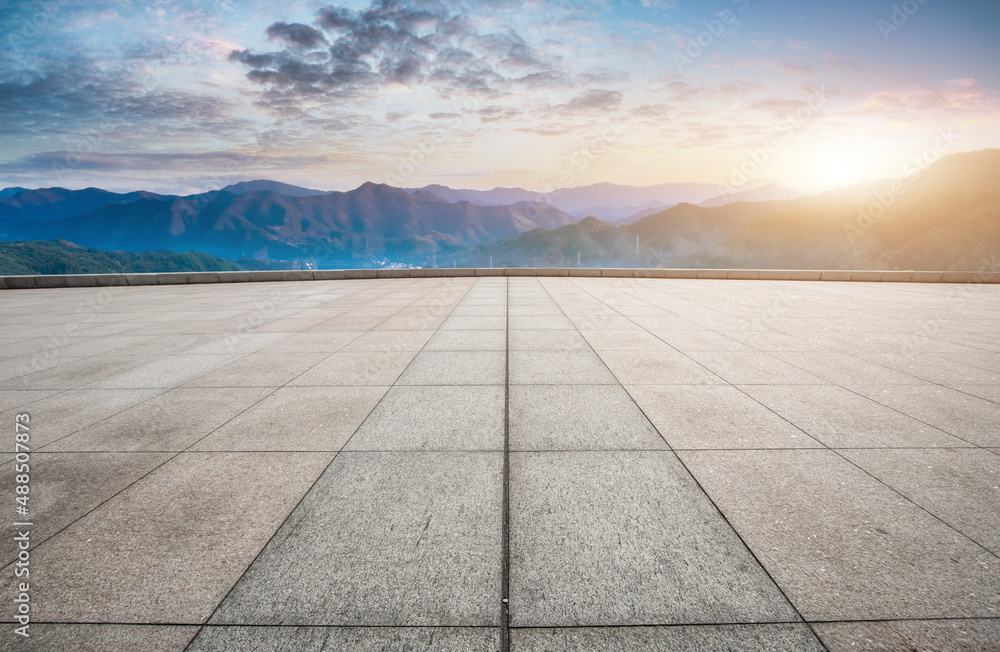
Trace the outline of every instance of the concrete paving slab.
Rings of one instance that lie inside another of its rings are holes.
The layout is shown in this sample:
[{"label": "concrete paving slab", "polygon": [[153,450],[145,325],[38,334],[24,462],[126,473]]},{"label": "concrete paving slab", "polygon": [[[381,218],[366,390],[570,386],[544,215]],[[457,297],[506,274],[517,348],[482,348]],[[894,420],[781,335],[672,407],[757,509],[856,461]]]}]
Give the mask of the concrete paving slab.
[{"label": "concrete paving slab", "polygon": [[671,452],[587,452],[511,453],[510,466],[511,626],[520,627],[791,621],[798,617],[760,566]]},{"label": "concrete paving slab", "polygon": [[690,351],[687,355],[695,361],[731,384],[827,384],[829,381],[815,375],[764,352]]},{"label": "concrete paving slab", "polygon": [[589,350],[509,351],[509,381],[511,385],[565,384],[570,385],[595,384],[617,384],[613,375],[598,355]]},{"label": "concrete paving slab", "polygon": [[458,316],[504,316],[508,313],[502,302],[480,303],[466,303],[464,302],[453,309],[451,315]]},{"label": "concrete paving slab", "polygon": [[[219,338],[218,334],[202,334],[173,332],[168,334],[156,333],[149,333],[149,328],[144,326],[136,331],[142,334],[135,336],[143,338],[141,342],[132,342],[126,341],[121,348],[116,351],[117,354],[124,355],[162,356],[180,353],[205,343]],[[132,336],[123,336],[124,339]]]},{"label": "concrete paving slab", "polygon": [[995,650],[1000,639],[1000,619],[914,620],[873,622],[817,623],[812,627],[830,652],[845,652],[859,650],[875,652],[892,652],[900,650],[933,650],[937,652],[963,652]]},{"label": "concrete paving slab", "polygon": [[886,387],[880,386],[856,386],[853,390],[877,402],[892,408],[959,438],[979,446],[989,447],[1000,446],[1000,404],[945,387],[927,386]]},{"label": "concrete paving slab", "polygon": [[[54,453],[36,452],[31,454],[28,469],[30,476],[29,512],[27,516],[18,520],[31,522],[35,525],[30,529],[32,544],[36,546],[86,514],[170,458],[171,453]],[[0,567],[4,567],[17,559],[17,546],[12,537],[6,537],[0,547]],[[0,479],[5,487],[15,487],[15,477],[24,471],[24,464],[5,464],[0,469]]]},{"label": "concrete paving slab", "polygon": [[502,385],[505,381],[505,354],[500,351],[423,351],[416,356],[399,378],[398,384],[403,385]]},{"label": "concrete paving slab", "polygon": [[945,360],[937,356],[911,351],[905,353],[889,352],[866,352],[860,354],[873,362],[929,382],[953,387],[963,385],[996,387],[1000,382],[1000,372],[997,368],[987,364],[985,367],[966,364],[952,360]]},{"label": "concrete paving slab", "polygon": [[835,385],[751,385],[739,386],[742,390],[825,445],[834,448],[951,447],[967,447],[971,444],[856,393]]},{"label": "concrete paving slab", "polygon": [[292,652],[296,651],[325,652],[352,650],[419,652],[494,652],[500,648],[499,628],[455,627],[317,627],[205,626],[188,649],[192,652],[241,652],[245,650],[256,650],[262,652]]},{"label": "concrete paving slab", "polygon": [[213,624],[404,626],[497,626],[500,618],[502,454],[496,453],[341,453],[282,527],[212,617]]},{"label": "concrete paving slab", "polygon": [[557,314],[553,315],[517,315],[512,312],[509,321],[509,327],[512,331],[516,329],[535,330],[574,329],[574,323],[560,312],[556,306],[553,305]]},{"label": "concrete paving slab", "polygon": [[257,352],[290,336],[290,334],[281,332],[269,333],[256,333],[246,332],[242,329],[237,332],[205,344],[200,345],[185,351],[186,354],[195,355],[207,355],[241,353],[245,354]]},{"label": "concrete paving slab", "polygon": [[626,387],[628,391],[673,449],[803,448],[823,447],[820,443],[735,387],[727,385],[633,385]]},{"label": "concrete paving slab", "polygon": [[50,652],[54,650],[71,650],[75,652],[99,652],[137,650],[154,650],[162,652],[183,651],[198,631],[198,626],[101,624],[61,624],[33,623],[30,627],[30,638],[12,644],[12,648],[29,652]]},{"label": "concrete paving slab", "polygon": [[681,352],[698,351],[720,351],[749,352],[753,350],[746,344],[726,334],[705,330],[675,329],[661,329],[651,331],[652,334],[669,346]]},{"label": "concrete paving slab", "polygon": [[184,450],[269,394],[272,388],[178,388],[167,391],[140,404],[86,427],[43,448],[46,451],[179,451]]},{"label": "concrete paving slab", "polygon": [[3,365],[0,369],[0,382],[4,383],[5,388],[12,379],[50,369],[73,362],[73,358],[61,358],[54,355],[46,355],[43,348],[41,353],[5,359]]},{"label": "concrete paving slab", "polygon": [[[63,437],[141,403],[163,392],[159,389],[125,390],[95,390],[81,389],[61,392],[35,401],[28,407],[15,408],[0,415],[0,423],[13,423],[16,413],[25,412],[31,415],[30,428],[30,440],[35,450]],[[13,438],[6,438],[0,444],[0,450],[14,452]]]},{"label": "concrete paving slab", "polygon": [[404,331],[386,330],[384,331],[370,331],[360,336],[348,344],[344,346],[343,351],[420,351],[434,333],[434,330],[424,330]]},{"label": "concrete paving slab", "polygon": [[994,590],[1000,580],[1000,559],[910,502],[834,452],[823,450],[793,451],[683,451],[679,455],[728,520],[807,620],[918,619],[964,616],[994,616],[1000,608],[1000,595]]},{"label": "concrete paving slab", "polygon": [[349,451],[413,451],[417,450],[460,451],[486,450],[502,451],[504,447],[504,389],[500,386],[479,385],[461,386],[397,386],[389,390],[344,448]]},{"label": "concrete paving slab", "polygon": [[260,352],[246,356],[186,383],[184,387],[282,387],[329,356],[325,353],[306,352],[270,353]]},{"label": "concrete paving slab", "polygon": [[573,326],[582,331],[587,330],[634,330],[642,328],[637,322],[638,321],[619,314],[602,315],[573,315],[569,317]]},{"label": "concrete paving slab", "polygon": [[47,596],[35,604],[35,614],[40,622],[144,623],[197,624],[205,621],[285,517],[328,464],[333,454],[279,453],[182,453],[119,495],[32,551],[31,562],[46,570],[32,583],[38,595]]},{"label": "concrete paving slab", "polygon": [[518,385],[510,388],[510,451],[593,450],[665,450],[667,445],[624,389],[616,385]]},{"label": "concrete paving slab", "polygon": [[54,367],[0,382],[0,387],[7,389],[75,389],[129,369],[153,362],[156,358],[148,356],[96,356],[69,359],[64,363]]},{"label": "concrete paving slab", "polygon": [[982,449],[954,449],[924,450],[905,449],[901,450],[845,450],[842,454],[857,465],[981,545],[1000,556],[1000,457]]},{"label": "concrete paving slab", "polygon": [[441,330],[477,330],[481,329],[494,330],[506,328],[506,315],[483,316],[481,315],[474,316],[452,315],[445,320],[440,326]]},{"label": "concrete paving slab", "polygon": [[700,384],[721,384],[727,382],[700,364],[682,354],[672,350],[642,351],[606,351],[598,352],[601,358],[622,385],[652,385],[675,384],[685,385]]},{"label": "concrete paving slab", "polygon": [[272,353],[313,352],[331,354],[338,351],[361,335],[364,331],[331,331],[327,332],[300,332],[267,347],[261,352]]},{"label": "concrete paving slab", "polygon": [[727,652],[736,650],[744,652],[821,652],[825,649],[806,624],[742,624],[657,627],[606,627],[594,628],[582,627],[547,629],[543,628],[515,629],[511,631],[511,650],[515,652],[631,652],[637,650],[653,652]]},{"label": "concrete paving slab", "polygon": [[0,413],[17,408],[29,405],[33,402],[57,393],[59,390],[0,390]]},{"label": "concrete paving slab", "polygon": [[[110,337],[87,337],[73,338],[69,343],[56,349],[55,354],[60,357],[86,357],[106,355],[128,355],[121,352],[126,349],[133,349],[138,345],[151,342],[152,336],[148,335],[117,335]],[[132,355],[140,355],[140,353],[133,351]]]},{"label": "concrete paving slab", "polygon": [[505,351],[507,333],[503,330],[438,330],[428,341],[423,350],[428,351]]},{"label": "concrete paving slab", "polygon": [[385,322],[388,318],[381,316],[362,316],[342,315],[330,319],[314,326],[310,327],[307,332],[367,331]]},{"label": "concrete paving slab", "polygon": [[192,449],[207,451],[339,451],[386,393],[388,386],[330,387],[303,387],[281,387],[195,444]]},{"label": "concrete paving slab", "polygon": [[231,354],[196,355],[185,354],[170,355],[104,378],[87,385],[86,388],[101,389],[168,388],[176,387],[215,370],[241,358],[247,354],[233,353]]},{"label": "concrete paving slab", "polygon": [[[829,382],[845,386],[874,385],[928,385],[928,381],[913,375],[870,362],[847,354],[836,352],[773,352],[774,356],[804,370]],[[785,382],[780,380],[775,382]]]},{"label": "concrete paving slab", "polygon": [[580,332],[587,341],[596,351],[613,350],[651,351],[660,350],[671,350],[670,346],[654,335],[646,331],[638,329],[630,329],[628,330],[581,330]]},{"label": "concrete paving slab", "polygon": [[392,385],[404,371],[416,355],[415,351],[338,351],[288,383],[294,386],[343,386],[366,385]]},{"label": "concrete paving slab", "polygon": [[584,337],[577,330],[553,330],[510,330],[509,335],[509,346],[511,351],[552,351],[575,350],[588,351],[592,349]]},{"label": "concrete paving slab", "polygon": [[274,319],[253,327],[246,330],[247,334],[256,334],[279,333],[296,334],[325,322],[329,318],[321,316],[315,316],[308,318],[301,318],[289,317]]}]

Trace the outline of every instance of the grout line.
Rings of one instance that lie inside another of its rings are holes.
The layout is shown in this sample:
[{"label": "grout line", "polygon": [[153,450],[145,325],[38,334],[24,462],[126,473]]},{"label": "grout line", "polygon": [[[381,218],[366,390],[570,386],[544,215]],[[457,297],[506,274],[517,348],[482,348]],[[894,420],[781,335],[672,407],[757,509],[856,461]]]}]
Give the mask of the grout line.
[{"label": "grout line", "polygon": [[[1000,621],[1000,616],[952,616],[948,617],[910,617],[871,619],[842,619],[799,621],[775,621],[731,622],[723,621],[673,622],[669,623],[657,622],[633,624],[548,625],[514,626],[510,629],[525,630],[573,629],[621,629],[654,628],[749,627],[777,625],[877,623],[939,622]],[[108,625],[130,627],[171,627],[226,628],[230,627],[272,629],[402,629],[406,630],[437,629],[455,629],[486,630],[494,628],[487,625],[426,624],[420,625],[350,624],[267,624],[255,623],[219,624],[192,622],[157,622],[153,623],[118,621],[44,621],[32,621],[32,623],[43,625],[98,626]],[[0,620],[0,624],[14,624],[14,620]]]},{"label": "grout line", "polygon": [[500,644],[501,652],[509,652],[510,646],[510,522],[509,514],[510,504],[509,488],[510,484],[510,284],[509,279],[505,279],[506,296],[505,301],[505,331],[506,335],[505,356],[504,411],[503,485],[502,506],[502,536],[501,607]]}]

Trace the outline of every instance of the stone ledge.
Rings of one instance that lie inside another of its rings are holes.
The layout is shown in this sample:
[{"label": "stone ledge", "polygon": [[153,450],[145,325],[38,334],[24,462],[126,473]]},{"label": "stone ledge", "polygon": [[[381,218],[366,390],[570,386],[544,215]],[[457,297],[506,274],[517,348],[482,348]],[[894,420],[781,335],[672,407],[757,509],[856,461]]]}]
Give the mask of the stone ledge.
[{"label": "stone ledge", "polygon": [[418,278],[506,276],[640,278],[687,279],[772,280],[863,282],[962,283],[1000,283],[1000,272],[834,270],[679,269],[650,268],[431,268],[421,269],[275,270],[214,272],[40,275],[0,276],[0,289],[22,289],[82,287],[135,286],[213,283],[306,281],[320,280]]}]

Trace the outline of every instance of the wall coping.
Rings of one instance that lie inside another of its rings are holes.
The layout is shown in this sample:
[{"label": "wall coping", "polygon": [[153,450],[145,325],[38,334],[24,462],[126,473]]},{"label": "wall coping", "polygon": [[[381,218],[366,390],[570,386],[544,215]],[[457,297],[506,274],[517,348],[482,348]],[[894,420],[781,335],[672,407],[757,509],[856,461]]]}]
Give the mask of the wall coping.
[{"label": "wall coping", "polygon": [[362,269],[159,273],[85,274],[0,276],[0,289],[23,289],[46,288],[164,285],[207,283],[297,281],[357,279],[511,276],[691,279],[791,280],[814,281],[946,283],[1000,283],[1000,272],[947,271],[795,270],[708,269],[618,268],[423,268],[419,269]]}]

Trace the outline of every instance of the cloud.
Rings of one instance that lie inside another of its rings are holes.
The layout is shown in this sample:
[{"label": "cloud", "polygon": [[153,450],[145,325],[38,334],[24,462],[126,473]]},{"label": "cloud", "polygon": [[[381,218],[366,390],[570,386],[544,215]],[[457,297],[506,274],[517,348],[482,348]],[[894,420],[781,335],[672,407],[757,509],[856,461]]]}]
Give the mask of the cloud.
[{"label": "cloud", "polygon": [[492,105],[479,110],[478,113],[482,122],[491,122],[509,119],[519,116],[523,111],[515,108]]},{"label": "cloud", "polygon": [[268,27],[266,31],[269,40],[281,41],[297,48],[310,49],[328,45],[327,40],[319,30],[306,25],[295,23],[290,24],[281,22],[276,22]]},{"label": "cloud", "polygon": [[617,91],[598,89],[592,89],[579,94],[574,97],[564,104],[558,105],[555,108],[565,111],[574,112],[611,111],[618,108],[622,102],[622,94]]},{"label": "cloud", "polygon": [[940,118],[954,119],[956,115],[977,112],[991,112],[1000,111],[1000,97],[992,90],[981,88],[971,79],[945,81],[943,87],[919,86],[905,90],[877,92],[870,94],[852,114],[870,115],[887,114],[902,117],[924,117],[934,114]]},{"label": "cloud", "polygon": [[[439,2],[412,4],[399,0],[375,0],[367,9],[357,10],[335,6],[322,7],[315,16],[319,29],[299,24],[274,23],[266,30],[270,39],[286,46],[276,51],[233,50],[228,59],[248,66],[247,78],[263,87],[262,102],[285,110],[299,102],[320,96],[346,98],[375,94],[389,85],[430,86],[443,98],[458,93],[495,97],[511,92],[513,87],[540,88],[569,83],[558,56],[547,55],[530,44],[510,26],[501,31],[479,31],[488,21],[471,19],[462,5]],[[328,48],[323,52],[303,52],[322,46]]]}]

